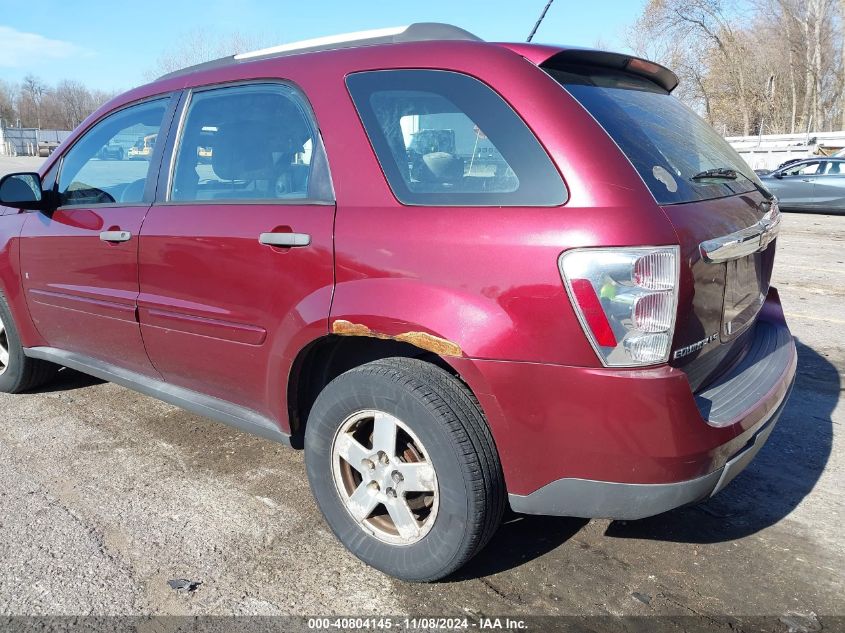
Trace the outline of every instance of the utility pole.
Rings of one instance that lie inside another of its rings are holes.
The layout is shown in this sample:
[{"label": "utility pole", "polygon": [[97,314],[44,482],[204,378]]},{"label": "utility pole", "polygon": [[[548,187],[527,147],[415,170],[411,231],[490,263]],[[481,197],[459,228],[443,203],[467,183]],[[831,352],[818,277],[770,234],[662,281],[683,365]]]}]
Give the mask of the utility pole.
[{"label": "utility pole", "polygon": [[542,12],[529,35],[526,41],[531,42],[539,27],[550,7],[553,1],[554,0],[548,0]]},{"label": "utility pole", "polygon": [[774,95],[774,84],[775,78],[773,74],[771,74],[766,83],[765,94],[765,101],[761,110],[761,114],[758,138],[758,147],[761,145],[766,111],[770,108]]}]

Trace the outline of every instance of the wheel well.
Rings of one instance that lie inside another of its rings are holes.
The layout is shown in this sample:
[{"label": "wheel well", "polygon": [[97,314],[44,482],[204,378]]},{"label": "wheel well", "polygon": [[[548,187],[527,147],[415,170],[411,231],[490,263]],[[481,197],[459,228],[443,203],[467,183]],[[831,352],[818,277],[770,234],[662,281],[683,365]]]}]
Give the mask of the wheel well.
[{"label": "wheel well", "polygon": [[304,429],[310,411],[320,392],[332,380],[346,371],[375,360],[392,357],[416,358],[433,364],[458,377],[454,369],[439,356],[405,342],[364,337],[328,335],[312,343],[300,352],[292,367],[288,387],[288,405],[292,443],[296,446],[301,446]]}]

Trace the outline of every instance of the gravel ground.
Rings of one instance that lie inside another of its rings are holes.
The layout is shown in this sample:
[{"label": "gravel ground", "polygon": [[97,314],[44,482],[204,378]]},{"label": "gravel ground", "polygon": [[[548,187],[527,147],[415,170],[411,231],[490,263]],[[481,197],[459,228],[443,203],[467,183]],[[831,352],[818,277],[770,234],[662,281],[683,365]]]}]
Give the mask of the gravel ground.
[{"label": "gravel ground", "polygon": [[[845,365],[845,216],[786,214],[774,277],[799,346],[799,372],[796,388],[776,431],[750,467],[710,503],[635,522],[509,516],[491,545],[455,578],[431,585],[409,585],[387,577],[359,563],[331,536],[309,494],[302,453],[244,434],[122,388],[66,370],[52,386],[37,393],[0,397],[0,615],[100,614],[368,614],[702,615],[769,616],[796,630],[832,630],[830,616],[845,616],[845,518],[842,376]],[[37,167],[38,161],[0,159],[0,172]],[[193,591],[173,591],[166,582],[177,577],[199,582]]]}]

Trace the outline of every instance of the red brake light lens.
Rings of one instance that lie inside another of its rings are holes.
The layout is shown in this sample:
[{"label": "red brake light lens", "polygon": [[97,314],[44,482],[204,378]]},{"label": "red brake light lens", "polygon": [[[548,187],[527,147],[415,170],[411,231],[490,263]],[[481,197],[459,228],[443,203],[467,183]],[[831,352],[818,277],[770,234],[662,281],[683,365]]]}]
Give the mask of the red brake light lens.
[{"label": "red brake light lens", "polygon": [[571,284],[573,293],[586,322],[599,345],[607,347],[615,347],[617,343],[614,333],[591,282],[587,279],[572,279]]},{"label": "red brake light lens", "polygon": [[567,251],[559,259],[559,267],[565,285],[585,333],[604,365],[623,367],[659,364],[668,360],[672,340],[677,309],[677,294],[679,274],[679,259],[678,246],[639,248],[586,248]]}]

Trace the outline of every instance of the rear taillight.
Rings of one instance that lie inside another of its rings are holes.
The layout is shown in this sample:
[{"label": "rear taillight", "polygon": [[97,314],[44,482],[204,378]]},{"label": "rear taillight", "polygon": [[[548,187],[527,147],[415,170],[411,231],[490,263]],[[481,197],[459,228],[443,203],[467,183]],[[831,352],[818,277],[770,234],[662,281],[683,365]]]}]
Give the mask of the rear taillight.
[{"label": "rear taillight", "polygon": [[568,251],[559,257],[559,266],[565,286],[584,330],[604,365],[617,367],[650,365],[666,362],[669,357],[677,309],[677,295],[679,271],[679,249],[671,246],[642,248],[587,248]]}]

